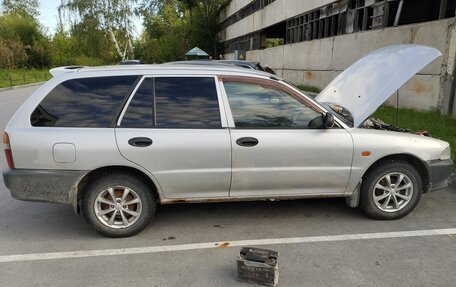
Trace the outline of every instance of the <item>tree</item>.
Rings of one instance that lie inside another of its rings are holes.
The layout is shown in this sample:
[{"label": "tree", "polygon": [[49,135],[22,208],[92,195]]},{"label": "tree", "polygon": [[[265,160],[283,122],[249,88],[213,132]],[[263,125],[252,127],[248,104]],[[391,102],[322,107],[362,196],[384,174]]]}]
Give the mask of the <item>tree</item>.
[{"label": "tree", "polygon": [[164,0],[156,2],[153,6],[143,3],[144,31],[136,45],[137,46],[136,53],[143,62],[163,62],[167,61],[180,60],[184,58],[184,53],[190,48],[197,46],[210,53],[215,59],[218,55],[219,50],[219,44],[217,40],[218,24],[218,16],[220,8],[227,0]]},{"label": "tree", "polygon": [[204,50],[212,54],[214,59],[218,56],[220,50],[217,36],[218,30],[219,32],[218,18],[221,7],[226,3],[226,0],[200,0],[196,7],[196,11],[195,20],[193,25],[192,42]]},{"label": "tree", "polygon": [[2,9],[4,14],[17,14],[23,17],[29,17],[35,19],[39,16],[39,4],[38,0],[3,0],[1,3]]},{"label": "tree", "polygon": [[[8,60],[9,64],[6,66],[9,68],[36,67],[42,67],[49,66],[51,55],[49,47],[50,45],[49,40],[43,32],[37,21],[31,17],[22,15],[14,12],[10,12],[0,16],[0,38],[4,44],[3,47],[3,52],[7,47],[13,55],[13,61]],[[8,55],[11,53],[7,53],[4,55]]]},{"label": "tree", "polygon": [[0,68],[11,68],[14,56],[12,52],[9,48],[3,41],[4,40],[0,39]]},{"label": "tree", "polygon": [[137,6],[137,0],[94,0],[90,1],[82,0],[63,0],[59,9],[64,9],[68,11],[73,25],[88,23],[88,18],[96,24],[98,29],[102,29],[111,40],[117,54],[120,59],[134,58],[133,51],[134,51],[133,42],[133,30],[132,17],[134,16]]},{"label": "tree", "polygon": [[154,63],[159,63],[182,59],[186,49],[185,40],[185,32],[186,20],[184,16],[185,9],[178,0],[166,0],[155,6],[143,10],[145,28],[140,40],[137,43],[136,53],[143,62]]}]

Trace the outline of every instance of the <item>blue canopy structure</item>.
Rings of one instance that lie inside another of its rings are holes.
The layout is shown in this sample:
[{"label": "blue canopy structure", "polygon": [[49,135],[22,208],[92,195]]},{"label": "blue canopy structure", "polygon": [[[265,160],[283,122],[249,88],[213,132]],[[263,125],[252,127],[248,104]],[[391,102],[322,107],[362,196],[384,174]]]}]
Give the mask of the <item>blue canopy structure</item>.
[{"label": "blue canopy structure", "polygon": [[197,47],[194,47],[185,54],[185,56],[190,57],[197,57],[195,58],[204,57],[209,57],[209,55],[204,51]]}]

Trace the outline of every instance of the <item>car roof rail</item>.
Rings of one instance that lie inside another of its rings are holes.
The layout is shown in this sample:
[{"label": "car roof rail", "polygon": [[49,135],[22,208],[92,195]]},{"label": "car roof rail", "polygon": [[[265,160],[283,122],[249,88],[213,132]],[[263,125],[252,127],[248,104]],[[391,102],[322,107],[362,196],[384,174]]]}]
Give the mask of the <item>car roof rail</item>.
[{"label": "car roof rail", "polygon": [[135,65],[140,64],[140,60],[132,59],[128,60],[123,60],[118,64],[121,65]]},{"label": "car roof rail", "polygon": [[49,73],[54,77],[61,74],[72,72],[76,72],[78,69],[86,67],[87,66],[78,66],[74,65],[72,66],[67,66],[57,67],[49,70]]}]

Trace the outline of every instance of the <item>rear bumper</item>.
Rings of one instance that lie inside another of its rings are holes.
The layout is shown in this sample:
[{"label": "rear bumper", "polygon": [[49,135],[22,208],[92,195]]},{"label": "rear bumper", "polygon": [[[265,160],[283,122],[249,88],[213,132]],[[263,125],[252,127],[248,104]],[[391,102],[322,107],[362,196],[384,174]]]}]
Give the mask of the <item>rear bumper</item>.
[{"label": "rear bumper", "polygon": [[430,180],[430,186],[429,191],[433,191],[447,187],[450,183],[450,177],[452,173],[454,164],[452,160],[438,160],[427,162],[429,170]]},{"label": "rear bumper", "polygon": [[3,178],[5,185],[10,191],[13,198],[26,201],[39,201],[61,203],[70,204],[74,205],[77,191],[77,186],[80,180],[87,172],[81,171],[44,170],[13,169],[3,169]]}]

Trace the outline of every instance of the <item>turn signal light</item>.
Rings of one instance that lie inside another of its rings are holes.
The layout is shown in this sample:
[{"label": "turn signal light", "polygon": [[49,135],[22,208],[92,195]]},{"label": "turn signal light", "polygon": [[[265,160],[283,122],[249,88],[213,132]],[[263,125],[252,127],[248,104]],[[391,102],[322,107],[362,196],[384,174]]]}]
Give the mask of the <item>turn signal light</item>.
[{"label": "turn signal light", "polygon": [[8,166],[10,169],[14,169],[14,163],[12,155],[10,143],[8,134],[5,131],[3,134],[3,140],[5,155]]},{"label": "turn signal light", "polygon": [[371,154],[371,152],[369,151],[363,151],[361,154],[361,156],[365,157],[369,157]]}]

